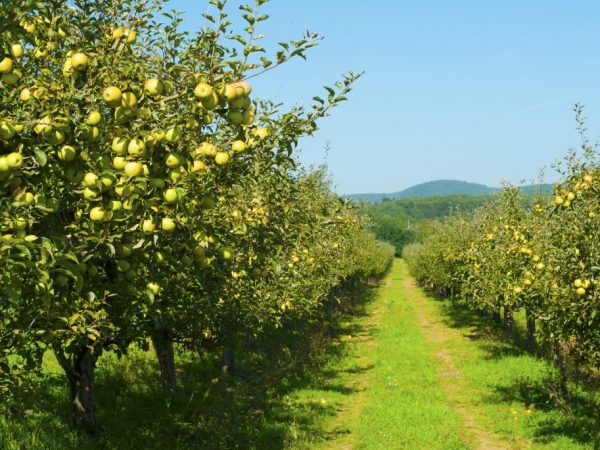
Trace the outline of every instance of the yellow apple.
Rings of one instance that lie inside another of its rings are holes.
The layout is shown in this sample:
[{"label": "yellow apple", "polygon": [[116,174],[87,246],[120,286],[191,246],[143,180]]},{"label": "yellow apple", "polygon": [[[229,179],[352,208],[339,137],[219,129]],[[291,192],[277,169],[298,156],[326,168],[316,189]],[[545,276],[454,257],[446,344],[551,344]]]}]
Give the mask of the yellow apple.
[{"label": "yellow apple", "polygon": [[171,232],[175,230],[176,225],[173,219],[166,217],[161,219],[161,229],[167,232]]},{"label": "yellow apple", "polygon": [[201,100],[208,99],[213,95],[214,91],[212,87],[207,83],[202,82],[204,83],[199,83],[196,87],[194,91],[194,95]]},{"label": "yellow apple", "polygon": [[22,167],[24,161],[23,157],[20,153],[14,152],[12,152],[6,156],[6,160],[9,168],[14,169],[18,169]]},{"label": "yellow apple", "polygon": [[99,111],[91,111],[85,121],[85,124],[92,126],[94,126],[98,125],[101,121],[102,117]]},{"label": "yellow apple", "polygon": [[20,44],[13,44],[10,49],[11,55],[15,58],[20,58],[23,56],[24,52],[23,46]]},{"label": "yellow apple", "polygon": [[139,162],[129,162],[125,165],[124,170],[125,174],[131,177],[136,177],[142,174],[143,172],[143,164]]},{"label": "yellow apple", "polygon": [[168,188],[163,194],[163,196],[166,202],[170,204],[175,203],[178,201],[178,194],[177,190],[173,188]]},{"label": "yellow apple", "polygon": [[11,72],[13,67],[13,62],[11,58],[5,57],[0,62],[0,73],[2,73],[2,74]]},{"label": "yellow apple", "polygon": [[230,159],[229,153],[225,152],[217,152],[215,156],[215,162],[219,165],[224,165],[228,163]]},{"label": "yellow apple", "polygon": [[240,140],[236,140],[238,141],[234,141],[232,145],[232,149],[235,153],[239,153],[244,152],[247,148],[247,146],[245,142]]},{"label": "yellow apple", "polygon": [[112,144],[112,148],[111,146],[113,152],[120,155],[125,153],[126,149],[128,148],[129,142],[126,138],[120,137],[115,137],[114,136]]},{"label": "yellow apple", "polygon": [[118,156],[117,156],[113,158],[112,163],[114,168],[118,170],[123,170],[125,167],[127,163],[127,161],[124,157]]},{"label": "yellow apple", "polygon": [[141,155],[143,155],[145,151],[145,145],[142,139],[133,138],[129,143],[127,149],[128,154],[136,156]]}]

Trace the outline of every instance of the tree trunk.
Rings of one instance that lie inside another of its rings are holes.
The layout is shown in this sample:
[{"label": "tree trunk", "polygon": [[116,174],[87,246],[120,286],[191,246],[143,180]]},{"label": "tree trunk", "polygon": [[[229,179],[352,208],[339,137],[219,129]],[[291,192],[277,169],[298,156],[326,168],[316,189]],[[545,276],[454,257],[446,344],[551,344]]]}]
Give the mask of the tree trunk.
[{"label": "tree trunk", "polygon": [[172,339],[167,330],[162,329],[155,332],[152,336],[152,342],[157,355],[161,383],[165,391],[172,392],[176,389],[176,373],[174,356],[173,343]]},{"label": "tree trunk", "polygon": [[512,308],[505,305],[504,310],[504,326],[507,332],[512,332],[513,328],[513,315]]},{"label": "tree trunk", "polygon": [[235,369],[234,364],[234,351],[232,347],[227,346],[223,350],[221,361],[222,370],[229,373],[233,373],[234,369]]},{"label": "tree trunk", "polygon": [[71,415],[71,423],[74,428],[91,435],[95,432],[95,412],[94,389],[94,371],[97,358],[88,347],[76,354],[65,356],[60,349],[56,349],[55,353],[59,363],[65,372],[69,386],[69,396]]},{"label": "tree trunk", "polygon": [[492,317],[494,321],[498,323],[502,321],[501,320],[500,307],[496,307],[493,312]]},{"label": "tree trunk", "polygon": [[527,332],[527,337],[526,348],[529,353],[533,354],[536,350],[537,345],[536,340],[535,332],[536,330],[536,326],[535,319],[528,309],[526,310]]},{"label": "tree trunk", "polygon": [[554,361],[559,369],[560,377],[560,387],[561,393],[565,395],[568,399],[569,395],[569,391],[567,382],[568,378],[567,369],[566,359],[561,349],[559,341],[555,339],[554,344]]}]

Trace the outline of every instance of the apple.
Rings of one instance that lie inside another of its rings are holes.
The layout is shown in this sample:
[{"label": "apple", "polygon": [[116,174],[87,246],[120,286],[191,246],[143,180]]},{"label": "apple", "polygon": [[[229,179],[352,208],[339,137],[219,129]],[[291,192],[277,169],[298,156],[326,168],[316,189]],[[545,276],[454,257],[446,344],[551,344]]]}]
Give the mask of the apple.
[{"label": "apple", "polygon": [[146,81],[144,85],[145,90],[150,96],[154,97],[159,96],[163,93],[164,87],[163,82],[160,80],[156,78],[151,78]]},{"label": "apple", "polygon": [[0,159],[0,174],[1,172],[4,176],[4,173],[9,171],[10,170],[7,159],[5,156],[1,156]]},{"label": "apple", "polygon": [[207,110],[212,110],[216,108],[219,104],[219,98],[215,91],[208,97],[201,100],[201,105]]},{"label": "apple", "polygon": [[174,128],[171,128],[166,132],[165,137],[167,141],[173,143],[178,142],[181,136],[179,129],[176,127],[172,127]]},{"label": "apple", "polygon": [[83,198],[89,201],[95,200],[98,198],[99,192],[95,189],[93,189],[89,187],[85,187],[83,193]]},{"label": "apple", "polygon": [[166,202],[170,204],[175,203],[178,201],[178,194],[177,190],[173,188],[168,188],[163,194],[163,196]]},{"label": "apple", "polygon": [[2,121],[1,123],[0,121],[0,139],[6,140],[10,139],[15,135],[16,131],[14,127],[11,123],[6,121]]},{"label": "apple", "polygon": [[112,187],[113,187],[116,182],[116,178],[113,175],[109,173],[104,173],[100,178],[101,188],[104,192]]},{"label": "apple", "polygon": [[127,163],[127,161],[124,157],[118,156],[117,156],[113,158],[112,163],[114,168],[118,170],[123,170],[125,167]]},{"label": "apple", "polygon": [[165,188],[166,184],[165,180],[164,180],[160,178],[154,178],[150,181],[150,185],[155,188],[161,189],[161,190]]},{"label": "apple", "polygon": [[171,232],[175,230],[176,225],[174,221],[170,218],[166,217],[161,219],[161,229],[167,232]]},{"label": "apple", "polygon": [[[131,196],[132,195],[132,191],[131,187],[127,186],[118,186],[114,188],[115,192],[115,194],[123,198],[127,198]],[[128,208],[126,203],[123,204],[124,209],[131,209],[129,208]]]},{"label": "apple", "polygon": [[126,272],[131,269],[131,265],[127,260],[121,259],[122,260],[118,260],[116,264],[117,265],[117,269],[121,272]]},{"label": "apple", "polygon": [[121,137],[115,137],[114,139],[113,137],[112,147],[111,147],[113,152],[119,154],[124,154],[129,145],[129,141],[125,138]]},{"label": "apple", "polygon": [[112,30],[111,38],[114,40],[117,40],[123,37],[125,32],[125,30],[123,27],[119,27]]},{"label": "apple", "polygon": [[53,132],[48,135],[47,138],[50,143],[54,145],[59,145],[65,141],[66,137],[65,133],[63,131],[57,130],[53,130]]},{"label": "apple", "polygon": [[102,117],[99,111],[91,111],[86,119],[84,123],[91,126],[95,126],[99,124],[101,121]]},{"label": "apple", "polygon": [[129,162],[125,165],[124,170],[125,174],[131,177],[136,177],[142,174],[143,172],[143,164],[139,162]]},{"label": "apple", "polygon": [[26,218],[22,217],[17,217],[13,222],[13,228],[16,230],[22,230],[26,228],[28,224],[28,222]]},{"label": "apple", "polygon": [[20,153],[14,152],[12,152],[6,156],[6,160],[9,168],[14,169],[19,169],[23,164],[23,157]]},{"label": "apple", "polygon": [[20,76],[19,72],[15,70],[16,71],[14,71],[10,73],[6,73],[2,75],[1,79],[3,83],[9,86],[13,86],[19,82]]},{"label": "apple", "polygon": [[242,121],[243,125],[251,125],[254,123],[255,119],[255,110],[253,109],[246,109],[242,114]]},{"label": "apple", "polygon": [[193,172],[203,171],[207,169],[207,166],[203,161],[199,160],[195,160],[191,169],[192,173]]},{"label": "apple", "polygon": [[198,84],[194,90],[194,95],[198,98],[202,100],[204,100],[208,99],[212,97],[214,92],[213,88],[207,83],[202,82]]},{"label": "apple", "polygon": [[76,155],[76,151],[74,147],[67,145],[65,145],[58,150],[57,154],[58,158],[62,161],[68,162],[73,161]]},{"label": "apple", "polygon": [[154,131],[151,134],[152,138],[157,142],[162,142],[166,137],[166,132]]},{"label": "apple", "polygon": [[584,296],[586,293],[586,289],[582,287],[580,287],[576,289],[576,293],[580,296]]},{"label": "apple", "polygon": [[142,223],[142,231],[147,234],[149,234],[154,233],[155,229],[155,225],[152,219],[145,219]]},{"label": "apple", "polygon": [[174,152],[170,152],[167,156],[165,160],[165,164],[170,168],[175,168],[180,166],[185,162],[185,158],[180,153]]},{"label": "apple", "polygon": [[129,143],[127,148],[128,154],[136,156],[143,155],[145,151],[145,145],[142,139],[133,138]]},{"label": "apple", "polygon": [[[34,58],[37,59],[42,59],[47,56],[48,53],[48,49],[37,48],[34,53]],[[70,58],[68,59],[69,63],[71,61]]]},{"label": "apple", "polygon": [[232,258],[233,256],[233,251],[231,248],[227,247],[226,247],[222,249],[221,254],[223,258],[223,259],[228,260]]},{"label": "apple", "polygon": [[263,141],[269,136],[269,132],[268,128],[264,127],[260,127],[255,130],[254,129],[254,134],[259,140]]},{"label": "apple", "polygon": [[230,159],[229,153],[225,152],[218,152],[215,156],[215,162],[219,165],[224,165],[228,163]]},{"label": "apple", "polygon": [[105,88],[102,95],[105,102],[111,106],[118,106],[120,103],[123,95],[121,90],[115,86],[112,86]]},{"label": "apple", "polygon": [[92,126],[84,126],[82,129],[82,137],[87,140],[89,141],[93,141],[97,140],[100,136],[100,131],[98,127]]},{"label": "apple", "polygon": [[244,95],[248,96],[250,95],[252,91],[252,87],[250,83],[247,81],[242,81],[238,83],[239,84],[237,85],[242,87],[244,91]]},{"label": "apple", "polygon": [[222,91],[222,95],[224,96],[227,101],[231,101],[237,97],[237,94],[235,85],[231,84],[226,84],[228,85],[225,85]]},{"label": "apple", "polygon": [[122,209],[123,205],[123,204],[121,201],[117,200],[110,200],[109,205],[110,210],[113,211],[117,211]]},{"label": "apple", "polygon": [[0,73],[2,73],[2,74],[11,72],[13,67],[13,62],[11,58],[5,57],[0,62]]},{"label": "apple", "polygon": [[241,125],[243,121],[243,114],[239,111],[232,110],[228,112],[227,116],[227,120],[231,123],[235,125]]},{"label": "apple", "polygon": [[240,140],[236,140],[238,141],[234,141],[232,145],[232,150],[237,153],[239,153],[244,152],[247,148],[247,146],[245,142]]},{"label": "apple", "polygon": [[158,294],[160,290],[160,286],[156,283],[151,282],[147,284],[147,288],[153,295],[157,295]]},{"label": "apple", "polygon": [[23,56],[24,52],[23,46],[20,44],[12,44],[10,49],[11,55],[15,58],[20,58]]},{"label": "apple", "polygon": [[122,94],[122,96],[121,103],[123,107],[130,108],[134,108],[137,104],[137,98],[134,93],[130,92],[126,92]]},{"label": "apple", "polygon": [[89,214],[91,220],[94,221],[104,221],[105,211],[102,207],[95,207],[93,208],[92,208]]},{"label": "apple", "polygon": [[85,53],[77,52],[78,53],[74,53],[71,57],[71,64],[73,68],[77,69],[81,69],[85,68],[88,64],[89,63],[89,59],[87,55]]},{"label": "apple", "polygon": [[218,150],[216,146],[213,144],[207,142],[203,142],[199,148],[204,155],[208,156],[213,157],[217,154]]},{"label": "apple", "polygon": [[21,101],[27,102],[31,100],[33,96],[31,90],[28,88],[24,88],[20,93],[19,97]]},{"label": "apple", "polygon": [[131,44],[131,43],[135,42],[137,35],[136,31],[133,30],[128,28],[125,28],[123,34],[123,35],[125,38],[127,43]]},{"label": "apple", "polygon": [[23,201],[28,204],[34,204],[35,200],[35,196],[30,192],[26,192],[23,197]]},{"label": "apple", "polygon": [[98,181],[98,176],[91,172],[89,172],[85,174],[84,178],[84,182],[86,186],[91,187],[95,187]]}]

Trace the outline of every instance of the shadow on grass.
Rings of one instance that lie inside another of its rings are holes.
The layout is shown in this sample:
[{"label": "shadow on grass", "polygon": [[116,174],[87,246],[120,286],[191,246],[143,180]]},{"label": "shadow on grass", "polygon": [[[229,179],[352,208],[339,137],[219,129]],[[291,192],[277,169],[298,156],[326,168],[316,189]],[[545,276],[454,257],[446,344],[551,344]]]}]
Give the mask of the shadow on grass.
[{"label": "shadow on grass", "polygon": [[[325,430],[324,424],[338,413],[335,405],[319,400],[322,395],[348,396],[357,391],[339,382],[339,375],[347,373],[356,375],[370,370],[372,366],[341,367],[339,363],[348,353],[349,347],[344,337],[350,335],[368,339],[370,332],[367,325],[360,325],[357,320],[367,314],[366,307],[375,295],[375,287],[362,286],[343,307],[330,308],[308,326],[296,327],[291,323],[288,328],[265,337],[252,350],[240,351],[236,356],[239,368],[233,376],[221,373],[217,355],[207,354],[202,357],[188,352],[180,352],[178,364],[181,387],[173,396],[167,397],[161,391],[152,353],[137,351],[120,360],[112,356],[103,361],[97,371],[98,434],[90,438],[68,431],[66,392],[62,375],[48,375],[40,391],[45,393],[35,401],[35,413],[20,424],[23,430],[36,429],[39,448],[129,449],[280,449],[298,442],[323,442],[349,432],[343,429]],[[310,394],[294,395],[303,390]]]},{"label": "shadow on grass", "polygon": [[[564,436],[589,448],[600,448],[600,392],[582,382],[570,382],[571,395],[567,400],[557,387],[558,383],[556,371],[550,369],[540,361],[540,372],[533,377],[531,373],[524,373],[506,384],[494,385],[492,394],[484,400],[490,404],[512,404],[516,402],[526,405],[534,405],[537,410],[546,411],[542,419],[535,423],[534,435],[537,442],[550,443]],[[461,330],[464,336],[471,340],[477,341],[477,345],[483,350],[485,359],[502,363],[505,359],[509,365],[509,360],[526,354],[526,332],[524,324],[515,321],[513,332],[507,332],[501,324],[489,316],[485,316],[468,308],[464,302],[450,302],[438,298],[434,301],[441,303],[442,320],[447,326]]]}]

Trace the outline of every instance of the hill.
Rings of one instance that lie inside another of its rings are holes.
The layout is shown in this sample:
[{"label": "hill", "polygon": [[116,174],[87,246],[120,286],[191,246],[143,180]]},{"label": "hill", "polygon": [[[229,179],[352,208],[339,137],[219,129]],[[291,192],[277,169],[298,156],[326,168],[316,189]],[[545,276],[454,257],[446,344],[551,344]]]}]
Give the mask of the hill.
[{"label": "hill", "polygon": [[[494,193],[502,189],[498,187],[492,187],[481,184],[455,180],[437,180],[419,184],[398,192],[392,193],[378,193],[356,194],[347,195],[353,200],[358,201],[380,202],[384,199],[418,198],[429,197],[466,196],[486,196]],[[526,195],[531,195],[541,191],[548,194],[552,192],[553,184],[544,184],[540,185],[529,185],[520,187]]]}]

